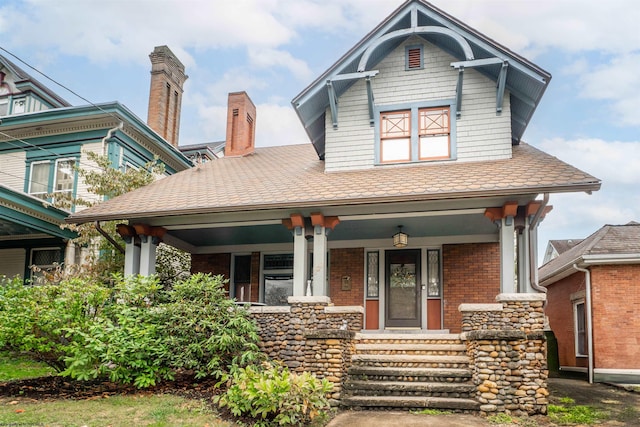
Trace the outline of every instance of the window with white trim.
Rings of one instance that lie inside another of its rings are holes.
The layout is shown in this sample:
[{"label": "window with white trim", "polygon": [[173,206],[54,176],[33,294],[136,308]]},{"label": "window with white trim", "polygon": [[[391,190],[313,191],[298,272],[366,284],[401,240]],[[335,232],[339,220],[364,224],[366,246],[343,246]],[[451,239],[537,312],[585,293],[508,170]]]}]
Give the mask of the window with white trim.
[{"label": "window with white trim", "polygon": [[574,320],[575,348],[576,356],[588,356],[586,321],[585,299],[581,299],[573,302]]},{"label": "window with white trim", "polygon": [[446,160],[452,158],[452,134],[450,116],[451,107],[447,106],[421,108],[415,107],[408,109],[381,112],[379,118],[379,163],[400,163],[420,161]]},{"label": "window with white trim", "polygon": [[28,193],[34,196],[46,200],[49,194],[66,194],[73,195],[74,186],[76,173],[75,168],[75,159],[57,159],[54,161],[44,161],[32,162],[30,166],[29,188]]}]

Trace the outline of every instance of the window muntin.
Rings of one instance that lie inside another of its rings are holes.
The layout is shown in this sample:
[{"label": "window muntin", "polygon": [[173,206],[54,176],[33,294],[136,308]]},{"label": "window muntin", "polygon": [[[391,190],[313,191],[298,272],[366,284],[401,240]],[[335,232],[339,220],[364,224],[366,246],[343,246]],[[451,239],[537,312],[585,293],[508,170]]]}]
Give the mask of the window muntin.
[{"label": "window muntin", "polygon": [[442,289],[440,277],[440,250],[427,250],[427,277],[428,283],[427,285],[428,297],[435,298],[440,298],[442,293],[441,291]]},{"label": "window muntin", "polygon": [[401,163],[444,160],[455,158],[455,121],[451,123],[452,105],[439,105],[429,106],[419,105],[412,105],[408,108],[396,108],[390,107],[388,111],[378,111],[378,119],[379,123],[376,130],[377,146],[377,162],[382,164],[389,163]]},{"label": "window muntin", "polygon": [[380,148],[381,162],[402,162],[411,160],[411,110],[404,111],[385,112],[380,115],[380,138],[381,144]]},{"label": "window muntin", "polygon": [[419,121],[419,160],[425,160],[446,159],[450,158],[450,134],[449,107],[441,108],[429,108],[419,109],[418,113]]},{"label": "window muntin", "polygon": [[63,252],[61,248],[35,248],[31,250],[30,266],[31,272],[31,277],[32,281],[44,276],[47,273],[55,269],[57,265],[61,264],[63,261]]},{"label": "window muntin", "polygon": [[367,298],[379,298],[379,251],[373,252],[367,252]]}]

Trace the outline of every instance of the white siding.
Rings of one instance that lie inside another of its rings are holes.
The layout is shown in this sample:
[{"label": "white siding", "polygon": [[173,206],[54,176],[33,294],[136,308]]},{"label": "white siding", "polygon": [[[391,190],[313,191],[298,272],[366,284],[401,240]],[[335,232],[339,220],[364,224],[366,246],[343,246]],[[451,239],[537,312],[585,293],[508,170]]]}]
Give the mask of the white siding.
[{"label": "white siding", "polygon": [[21,278],[24,273],[26,250],[22,248],[15,249],[0,249],[0,276],[5,276],[9,278],[19,275]]},{"label": "white siding", "polygon": [[14,152],[12,153],[0,154],[0,183],[17,191],[24,191],[24,187],[26,171],[26,156],[25,152]]},{"label": "white siding", "polygon": [[[455,99],[458,72],[449,65],[458,60],[421,39],[412,38],[397,48],[374,68],[381,72],[371,81],[376,106]],[[464,77],[461,118],[456,120],[457,161],[471,161],[509,158],[511,154],[511,133],[509,95],[505,94],[502,114],[496,115],[496,83],[472,69],[465,69]],[[330,111],[326,112],[326,141],[325,170],[330,171],[372,168],[375,160],[375,143],[374,128],[369,123],[369,117],[365,81],[360,80],[338,99],[338,128],[333,130]],[[423,44],[424,69],[405,71],[405,45]]]},{"label": "white siding", "polygon": [[[87,170],[97,170],[98,167],[96,163],[88,159],[87,152],[91,151],[99,154],[102,153],[102,144],[100,143],[84,144],[81,150],[80,164],[79,164],[80,168]],[[84,200],[99,201],[99,196],[89,193],[87,186],[81,177],[78,177],[76,197],[86,199]],[[86,207],[81,206],[77,206],[75,211],[80,211]]]}]

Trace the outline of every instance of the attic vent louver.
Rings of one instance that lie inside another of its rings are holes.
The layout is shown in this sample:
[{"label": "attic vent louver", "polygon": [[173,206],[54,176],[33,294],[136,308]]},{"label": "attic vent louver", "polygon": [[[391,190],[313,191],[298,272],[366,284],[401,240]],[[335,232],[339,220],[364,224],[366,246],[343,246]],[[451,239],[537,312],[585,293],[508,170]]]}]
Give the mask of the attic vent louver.
[{"label": "attic vent louver", "polygon": [[411,47],[407,47],[406,52],[406,67],[408,70],[415,69],[423,69],[422,56],[422,46],[413,46]]}]

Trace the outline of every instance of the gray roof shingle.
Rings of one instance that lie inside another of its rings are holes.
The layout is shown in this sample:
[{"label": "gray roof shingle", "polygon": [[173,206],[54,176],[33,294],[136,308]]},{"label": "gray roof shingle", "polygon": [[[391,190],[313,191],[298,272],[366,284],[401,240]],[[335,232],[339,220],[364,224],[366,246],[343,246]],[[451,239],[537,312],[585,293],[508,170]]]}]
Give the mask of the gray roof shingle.
[{"label": "gray roof shingle", "polygon": [[640,255],[640,223],[633,222],[623,225],[605,225],[594,233],[576,245],[540,267],[539,274],[540,281],[550,278],[561,271],[568,265],[578,261],[583,257],[587,256],[608,255],[631,255],[636,254]]},{"label": "gray roof shingle", "polygon": [[125,219],[199,213],[235,212],[275,208],[297,208],[318,206],[431,200],[548,192],[597,191],[601,185],[599,180],[527,144],[514,146],[512,159],[471,162],[423,163],[407,165],[376,167],[364,170],[325,173],[323,161],[319,160],[311,144],[257,148],[254,154],[243,157],[225,157],[159,180],[147,186],[71,215],[68,222],[85,222],[98,220]]}]

